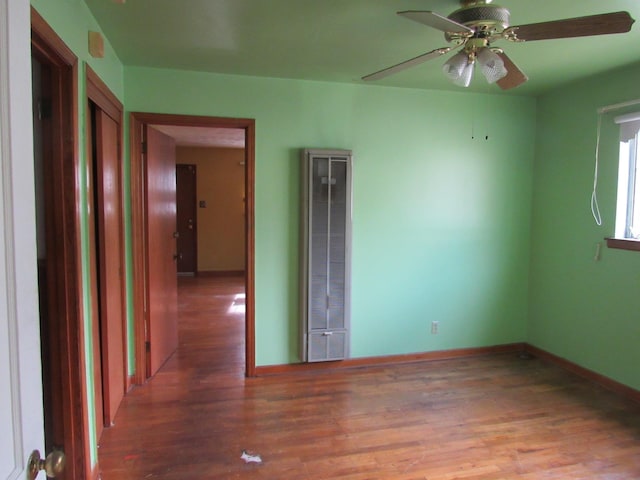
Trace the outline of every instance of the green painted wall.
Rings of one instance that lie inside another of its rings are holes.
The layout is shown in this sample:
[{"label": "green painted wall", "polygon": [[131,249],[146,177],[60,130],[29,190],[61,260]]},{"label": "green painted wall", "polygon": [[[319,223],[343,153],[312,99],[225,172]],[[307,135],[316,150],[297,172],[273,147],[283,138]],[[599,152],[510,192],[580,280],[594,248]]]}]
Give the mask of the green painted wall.
[{"label": "green painted wall", "polygon": [[[304,147],[353,149],[355,157],[354,198],[352,324],[352,355],[361,357],[491,345],[525,341],[528,306],[529,253],[532,170],[535,134],[535,99],[507,96],[428,91],[222,75],[133,67],[125,67],[125,102],[127,110],[154,112],[256,118],[256,356],[258,365],[290,363],[298,360],[299,150]],[[431,320],[440,321],[440,334],[430,335]]]},{"label": "green painted wall", "polygon": [[85,330],[85,344],[87,384],[90,449],[93,463],[97,458],[97,448],[94,404],[93,345],[91,334],[90,280],[88,255],[89,241],[87,226],[88,213],[87,208],[87,178],[86,137],[85,132],[86,114],[85,64],[89,64],[121,101],[124,97],[123,68],[108,41],[105,38],[105,58],[96,60],[88,55],[88,31],[101,31],[97,23],[82,0],[32,0],[31,4],[78,58],[78,118],[79,138],[78,153],[80,169],[79,179],[81,244],[82,250],[82,276],[83,292],[82,305]]},{"label": "green painted wall", "polygon": [[[84,62],[88,63],[91,67],[121,101],[124,96],[123,71],[122,65],[106,37],[104,38],[105,56],[101,59],[95,59],[88,54],[88,31],[95,31],[102,32],[98,24],[83,0],[31,0],[31,4],[64,41],[67,45],[78,57],[79,69],[82,79],[84,75]],[[81,82],[81,92],[84,96],[84,82]]]},{"label": "green painted wall", "polygon": [[640,98],[640,66],[589,79],[553,92],[539,99],[536,160],[535,164],[532,234],[530,313],[528,337],[530,343],[592,370],[639,389],[640,342],[640,253],[603,248],[601,261],[594,261],[596,244],[614,232],[618,153],[618,131],[611,119],[625,110],[604,116],[598,193],[604,224],[599,228],[593,220],[589,206],[593,179],[598,107]]}]

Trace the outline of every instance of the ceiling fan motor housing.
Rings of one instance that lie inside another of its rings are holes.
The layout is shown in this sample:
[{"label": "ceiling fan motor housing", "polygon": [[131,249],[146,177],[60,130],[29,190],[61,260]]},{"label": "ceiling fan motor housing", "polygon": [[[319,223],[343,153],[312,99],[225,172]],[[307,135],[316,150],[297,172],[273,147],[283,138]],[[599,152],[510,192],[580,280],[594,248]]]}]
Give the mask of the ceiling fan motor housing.
[{"label": "ceiling fan motor housing", "polygon": [[497,31],[501,31],[508,27],[510,23],[510,14],[509,10],[501,6],[479,1],[480,2],[471,2],[466,6],[457,10],[447,17],[453,21],[469,27],[475,29],[477,33],[483,33],[490,34]]}]

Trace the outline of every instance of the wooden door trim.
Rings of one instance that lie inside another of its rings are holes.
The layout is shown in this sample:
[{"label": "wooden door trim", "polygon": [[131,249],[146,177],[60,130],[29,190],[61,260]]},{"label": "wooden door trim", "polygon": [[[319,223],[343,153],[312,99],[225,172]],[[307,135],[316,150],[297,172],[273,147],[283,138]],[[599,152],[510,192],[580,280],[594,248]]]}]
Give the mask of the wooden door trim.
[{"label": "wooden door trim", "polygon": [[245,257],[246,266],[245,273],[246,302],[245,323],[245,376],[250,377],[255,376],[255,270],[254,266],[255,254],[254,226],[255,184],[255,119],[194,116],[190,115],[162,114],[139,112],[130,113],[131,205],[133,268],[133,298],[136,371],[134,381],[140,385],[146,380],[143,366],[146,365],[145,322],[146,280],[145,276],[146,248],[144,242],[145,208],[144,196],[145,168],[142,151],[143,129],[145,125],[169,125],[220,128],[234,128],[245,129],[245,234],[246,238]]},{"label": "wooden door trim", "polygon": [[[89,207],[87,218],[89,242],[89,277],[91,302],[90,306],[91,316],[91,335],[94,346],[100,346],[98,293],[97,289],[98,281],[96,268],[98,256],[96,249],[95,228],[91,228],[95,225],[96,218],[92,199],[94,195],[93,190],[94,166],[91,160],[93,143],[94,141],[91,117],[92,113],[89,103],[87,101],[85,117],[87,121],[85,126],[86,132],[85,146],[87,162],[87,200]],[[95,347],[93,350],[94,408],[96,423],[95,433],[96,439],[100,438],[104,429],[103,410],[103,391],[101,379],[102,372],[101,363],[101,351]]]},{"label": "wooden door trim", "polygon": [[146,348],[146,261],[147,251],[145,239],[145,231],[146,218],[144,198],[145,194],[145,160],[142,154],[143,128],[142,122],[136,120],[132,113],[129,120],[130,152],[131,228],[132,274],[133,320],[134,340],[135,369],[133,381],[138,385],[143,384],[146,380],[147,353]]},{"label": "wooden door trim", "polygon": [[55,205],[54,212],[56,281],[54,288],[55,310],[61,327],[50,335],[50,340],[58,343],[60,354],[52,364],[59,384],[59,400],[64,413],[57,437],[62,439],[67,457],[65,478],[95,478],[97,470],[92,470],[89,435],[87,395],[86,382],[83,314],[81,308],[83,299],[80,226],[80,194],[79,190],[80,168],[78,153],[79,136],[78,103],[78,61],[75,55],[35,9],[31,7],[31,41],[32,55],[51,68],[57,94],[52,103],[52,125],[54,144],[51,152],[54,174],[50,179]]},{"label": "wooden door trim", "polygon": [[[123,105],[116,96],[88,64],[85,65],[86,87],[86,94],[88,99],[92,101],[98,106],[121,126],[123,121]],[[121,137],[121,130],[118,135]]]},{"label": "wooden door trim", "polygon": [[245,214],[245,233],[246,237],[245,256],[245,293],[246,297],[245,316],[245,349],[246,377],[256,377],[255,344],[255,121],[251,120],[245,127]]},{"label": "wooden door trim", "polygon": [[72,66],[77,69],[77,57],[37,11],[31,6],[31,19],[32,43],[36,41],[36,47],[41,54],[45,56],[51,62],[59,66],[67,65]]},{"label": "wooden door trim", "polygon": [[[125,355],[124,362],[126,383],[124,387],[126,391],[132,386],[132,379],[129,375],[127,365],[128,365],[127,356],[128,349],[127,334],[126,283],[126,267],[124,255],[125,249],[124,207],[125,203],[124,186],[124,178],[122,145],[123,105],[115,95],[89,65],[85,65],[86,91],[88,111],[88,101],[92,102],[116,122],[117,130],[118,155],[117,159],[118,167],[118,187],[121,208],[117,215],[117,220],[121,245],[120,271],[123,272],[121,285],[122,313]],[[91,158],[90,127],[90,122],[87,122],[87,158]],[[92,298],[92,318],[98,319],[97,302]],[[97,261],[94,239],[90,246],[95,261]],[[99,328],[95,320],[92,325],[94,329]],[[92,297],[98,293],[92,287]],[[95,340],[97,331],[93,334]]]}]

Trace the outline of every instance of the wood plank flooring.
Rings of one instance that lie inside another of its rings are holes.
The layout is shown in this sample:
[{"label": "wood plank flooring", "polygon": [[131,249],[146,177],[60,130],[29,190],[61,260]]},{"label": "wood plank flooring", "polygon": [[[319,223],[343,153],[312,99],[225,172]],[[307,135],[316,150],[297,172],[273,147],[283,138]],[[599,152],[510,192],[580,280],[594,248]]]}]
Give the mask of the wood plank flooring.
[{"label": "wood plank flooring", "polygon": [[[99,458],[103,480],[183,479],[433,480],[560,479],[640,480],[640,406],[537,359],[522,359],[512,354],[325,373],[312,373],[251,379],[243,378],[244,319],[241,279],[189,278],[179,280],[179,350],[147,385],[135,389],[126,397],[111,428],[105,430],[100,443]],[[263,463],[245,463],[240,457],[243,449],[261,456]]]}]

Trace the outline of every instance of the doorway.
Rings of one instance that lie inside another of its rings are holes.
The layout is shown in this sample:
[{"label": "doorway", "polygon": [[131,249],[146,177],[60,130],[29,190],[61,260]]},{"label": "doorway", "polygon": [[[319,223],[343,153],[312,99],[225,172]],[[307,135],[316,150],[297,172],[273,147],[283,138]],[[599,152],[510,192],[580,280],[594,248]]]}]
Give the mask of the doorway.
[{"label": "doorway", "polygon": [[[164,125],[175,126],[238,129],[244,131],[245,145],[245,206],[245,263],[246,267],[244,277],[246,296],[245,327],[245,375],[249,377],[255,376],[254,263],[254,233],[255,121],[251,119],[240,119],[145,113],[136,112],[131,114],[130,122],[131,134],[131,182],[132,214],[133,286],[134,319],[146,319],[148,315],[147,303],[149,286],[148,270],[149,254],[147,247],[145,226],[147,222],[147,214],[150,207],[146,203],[145,189],[147,184],[154,181],[147,176],[146,152],[149,147],[145,142],[145,133],[150,125]],[[136,365],[147,365],[149,342],[154,340],[146,337],[145,321],[137,320],[135,326],[135,351]],[[135,383],[143,383],[147,378],[143,369],[137,368]]]},{"label": "doorway", "polygon": [[38,270],[41,322],[41,355],[43,379],[46,450],[63,449],[67,458],[65,472],[57,478],[88,478],[91,470],[88,433],[84,420],[87,407],[84,388],[84,330],[81,311],[82,300],[79,231],[79,204],[77,182],[79,178],[77,118],[77,58],[38,13],[31,7],[31,56],[34,69],[34,167],[37,172],[34,186],[37,208]]}]

